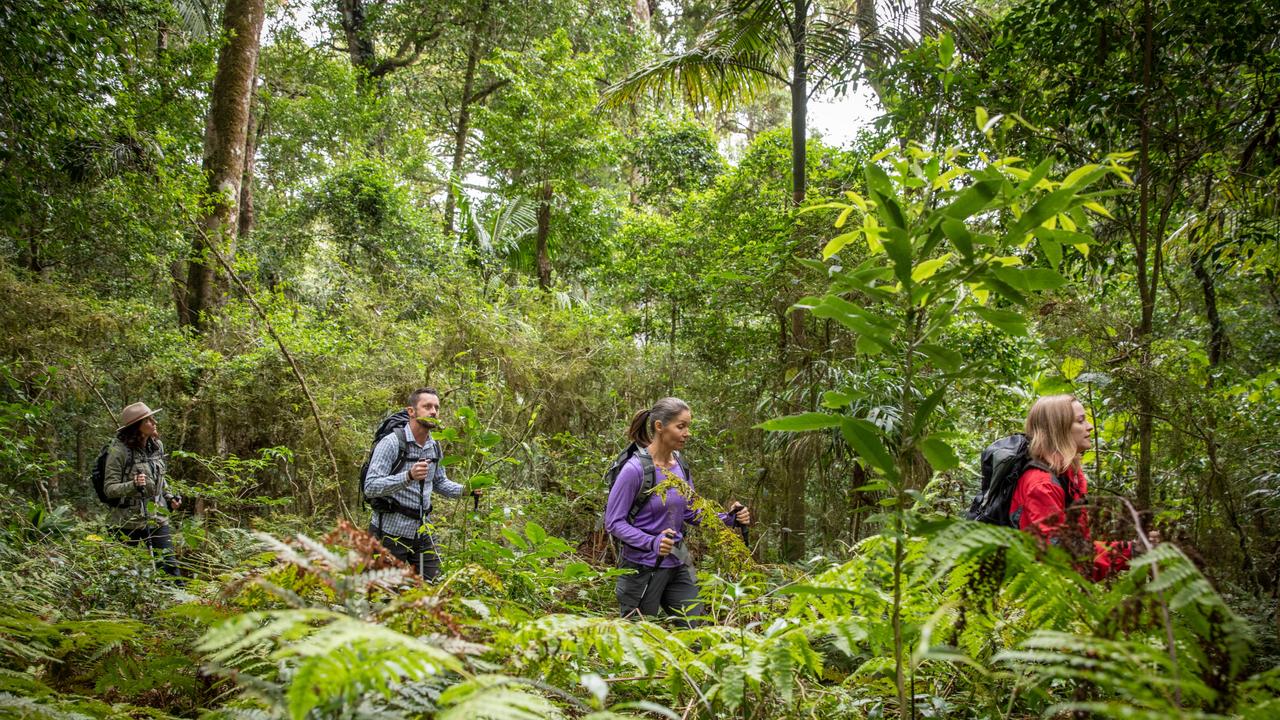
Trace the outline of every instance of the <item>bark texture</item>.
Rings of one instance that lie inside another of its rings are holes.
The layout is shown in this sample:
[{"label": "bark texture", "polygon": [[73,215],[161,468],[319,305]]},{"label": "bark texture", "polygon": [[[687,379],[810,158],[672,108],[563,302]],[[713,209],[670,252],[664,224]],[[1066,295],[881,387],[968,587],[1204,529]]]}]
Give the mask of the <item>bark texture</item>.
[{"label": "bark texture", "polygon": [[264,0],[227,0],[223,18],[223,31],[228,39],[220,53],[213,86],[204,147],[204,169],[208,182],[207,188],[211,201],[199,224],[189,258],[185,304],[179,306],[180,322],[200,331],[204,329],[203,315],[217,305],[216,260],[209,257],[210,245],[233,251],[238,224],[237,209],[245,167],[245,159],[255,71],[264,16]]}]

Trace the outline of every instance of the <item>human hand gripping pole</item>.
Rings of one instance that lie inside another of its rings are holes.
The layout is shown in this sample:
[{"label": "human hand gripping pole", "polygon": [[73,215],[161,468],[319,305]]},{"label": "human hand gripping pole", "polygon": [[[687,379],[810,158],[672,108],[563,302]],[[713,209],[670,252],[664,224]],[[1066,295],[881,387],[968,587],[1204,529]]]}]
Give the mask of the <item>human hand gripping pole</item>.
[{"label": "human hand gripping pole", "polygon": [[[738,527],[740,535],[745,546],[750,550],[749,533],[749,527],[745,524],[739,524]],[[741,511],[748,509],[742,503],[735,501],[728,511],[730,515],[735,517],[736,523],[736,517]]]},{"label": "human hand gripping pole", "polygon": [[144,543],[147,547],[149,555],[154,559],[154,550],[151,543],[150,537],[151,533],[150,522],[150,517],[147,511],[145,489],[146,475],[141,471],[137,471],[134,476],[134,480],[139,497],[140,508],[144,521],[143,529],[144,533]]}]

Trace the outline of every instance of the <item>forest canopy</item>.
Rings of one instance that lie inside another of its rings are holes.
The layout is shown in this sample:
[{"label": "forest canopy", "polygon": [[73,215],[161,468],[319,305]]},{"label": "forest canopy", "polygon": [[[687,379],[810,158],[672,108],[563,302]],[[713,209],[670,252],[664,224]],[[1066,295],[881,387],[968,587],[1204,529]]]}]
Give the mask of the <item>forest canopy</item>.
[{"label": "forest canopy", "polygon": [[[14,0],[0,12],[0,660],[0,716],[20,718],[1032,718],[1276,718],[1280,711],[1280,2],[1185,0]],[[1080,443],[1056,465],[1019,466],[994,525],[967,517],[993,470],[984,450],[1026,428],[1037,459],[1036,399],[1063,395],[1064,426]],[[646,610],[653,579],[671,577],[698,618]],[[647,500],[656,519],[639,548],[616,529],[645,527]],[[1062,509],[1052,528],[1028,519],[1044,501]],[[611,468],[643,426],[642,453]],[[395,411],[407,411],[388,436],[374,435]],[[387,536],[412,540],[403,563]]]}]

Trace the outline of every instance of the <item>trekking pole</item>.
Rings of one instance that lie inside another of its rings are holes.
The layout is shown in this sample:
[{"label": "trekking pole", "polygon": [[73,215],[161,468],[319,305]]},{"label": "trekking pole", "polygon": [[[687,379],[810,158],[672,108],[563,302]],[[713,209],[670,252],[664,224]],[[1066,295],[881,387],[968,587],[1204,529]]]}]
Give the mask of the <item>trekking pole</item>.
[{"label": "trekking pole", "polygon": [[[643,617],[642,604],[654,577],[660,568],[663,560],[664,556],[658,555],[652,568],[650,568],[650,574],[645,584],[637,604],[636,612]],[[664,530],[663,535],[666,535]]]},{"label": "trekking pole", "polygon": [[152,546],[151,539],[150,517],[147,511],[146,504],[145,485],[137,488],[139,498],[140,508],[144,521],[142,542],[146,545],[150,557],[154,562],[154,550]]},{"label": "trekking pole", "polygon": [[420,578],[425,579],[424,572],[424,555],[420,543],[420,538],[423,528],[426,524],[425,501],[425,477],[419,480],[419,515],[420,523],[415,535],[414,543],[418,558],[418,571]]},{"label": "trekking pole", "polygon": [[[750,550],[749,533],[749,527],[745,525],[738,525],[739,533],[745,546]],[[735,502],[733,506],[729,509],[729,513],[733,516],[735,516],[735,524],[736,522],[736,514],[746,507],[739,502]]]}]

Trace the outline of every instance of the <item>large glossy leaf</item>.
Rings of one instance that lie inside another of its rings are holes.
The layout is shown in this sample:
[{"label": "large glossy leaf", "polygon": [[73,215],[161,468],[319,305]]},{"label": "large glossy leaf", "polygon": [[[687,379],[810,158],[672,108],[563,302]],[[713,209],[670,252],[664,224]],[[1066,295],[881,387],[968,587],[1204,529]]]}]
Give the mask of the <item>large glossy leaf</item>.
[{"label": "large glossy leaf", "polygon": [[965,189],[949,204],[940,210],[941,215],[952,220],[962,221],[987,208],[999,189],[1000,181],[984,180]]},{"label": "large glossy leaf", "polygon": [[893,458],[881,440],[879,428],[864,419],[842,417],[841,429],[844,439],[857,452],[859,456],[869,464],[891,478],[896,478],[897,474]]},{"label": "large glossy leaf", "polygon": [[1025,335],[1027,331],[1025,318],[1019,313],[1010,311],[984,307],[972,307],[972,311],[984,320],[1008,334],[1018,336]]}]

